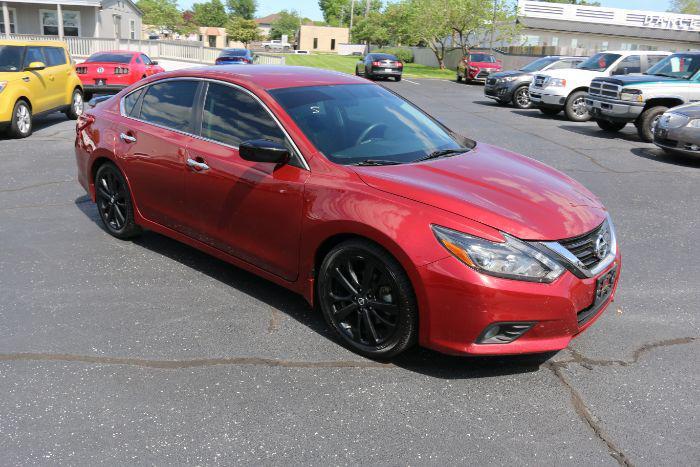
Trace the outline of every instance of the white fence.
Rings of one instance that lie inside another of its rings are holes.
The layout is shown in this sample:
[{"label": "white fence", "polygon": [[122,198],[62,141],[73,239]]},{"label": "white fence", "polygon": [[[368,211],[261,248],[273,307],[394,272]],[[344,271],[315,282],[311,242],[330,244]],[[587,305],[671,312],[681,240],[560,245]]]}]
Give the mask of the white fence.
[{"label": "white fence", "polygon": [[[144,53],[154,59],[165,59],[207,64],[213,64],[215,60],[223,49],[206,47],[202,43],[187,41],[133,40],[127,39],[113,39],[78,37],[64,37],[63,40],[68,46],[69,51],[73,57],[85,58],[99,51],[120,50],[126,50]],[[285,64],[285,57],[271,54],[256,53],[254,62],[260,64]],[[12,34],[9,39],[26,40],[58,40],[57,36],[47,36]]]}]

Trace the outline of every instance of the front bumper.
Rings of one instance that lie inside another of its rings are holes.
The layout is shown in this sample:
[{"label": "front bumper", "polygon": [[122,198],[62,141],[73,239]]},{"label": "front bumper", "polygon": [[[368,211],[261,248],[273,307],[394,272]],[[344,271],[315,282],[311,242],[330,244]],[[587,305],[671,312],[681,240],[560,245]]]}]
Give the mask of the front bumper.
[{"label": "front bumper", "polygon": [[529,90],[530,99],[533,104],[538,107],[559,108],[560,109],[564,107],[567,97],[566,95],[554,94],[543,89],[530,87]]},{"label": "front bumper", "polygon": [[693,148],[700,148],[700,130],[685,127],[668,129],[658,125],[654,133],[653,143],[660,148],[669,150],[677,153],[696,157],[700,156],[700,149]]},{"label": "front bumper", "polygon": [[402,74],[402,70],[400,69],[390,69],[378,68],[376,69],[372,69],[371,74],[373,76],[401,76]]},{"label": "front bumper", "polygon": [[[580,279],[568,271],[551,284],[544,284],[497,278],[479,273],[463,264],[452,256],[424,266],[419,271],[425,290],[427,313],[421,313],[420,340],[421,345],[449,354],[464,355],[501,355],[550,352],[564,349],[573,337],[589,327],[603,312],[613,300],[621,269],[621,259],[619,252],[614,261],[596,277]],[[503,344],[478,344],[477,340],[487,328],[496,323],[514,323],[535,323],[528,331],[512,342]],[[597,280],[614,268],[616,272],[612,291],[607,299],[594,307]]]},{"label": "front bumper", "polygon": [[485,97],[504,101],[508,102],[512,100],[513,96],[514,89],[510,85],[506,83],[499,83],[492,85],[488,84],[488,79],[484,87],[484,91]]},{"label": "front bumper", "polygon": [[643,111],[645,105],[641,104],[629,103],[595,97],[589,95],[585,99],[587,109],[593,118],[614,121],[618,121],[631,122],[636,120]]}]

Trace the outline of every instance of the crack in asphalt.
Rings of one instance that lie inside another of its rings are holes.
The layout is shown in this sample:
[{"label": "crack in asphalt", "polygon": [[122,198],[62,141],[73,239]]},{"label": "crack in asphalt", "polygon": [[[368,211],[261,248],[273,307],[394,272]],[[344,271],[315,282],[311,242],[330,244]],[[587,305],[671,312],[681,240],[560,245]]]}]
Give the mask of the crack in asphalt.
[{"label": "crack in asphalt", "polygon": [[0,189],[0,193],[14,192],[26,190],[40,187],[44,186],[60,184],[67,183],[75,182],[75,178],[70,180],[64,180],[44,182],[36,184],[24,186],[18,188]]},{"label": "crack in asphalt", "polygon": [[571,348],[567,349],[572,355],[571,359],[551,363],[561,367],[565,367],[571,363],[576,363],[590,370],[595,366],[609,366],[616,365],[625,367],[633,365],[637,363],[643,354],[647,353],[656,348],[688,344],[695,342],[699,338],[695,337],[683,337],[679,338],[670,339],[644,344],[633,352],[631,360],[617,360],[611,359],[605,360],[593,359],[585,356],[576,350]]}]

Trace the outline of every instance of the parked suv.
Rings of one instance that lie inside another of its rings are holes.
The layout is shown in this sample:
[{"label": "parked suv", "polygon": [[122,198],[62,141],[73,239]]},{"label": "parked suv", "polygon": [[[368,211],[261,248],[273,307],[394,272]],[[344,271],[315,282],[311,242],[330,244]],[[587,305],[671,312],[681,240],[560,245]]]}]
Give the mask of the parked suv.
[{"label": "parked suv", "polygon": [[73,67],[65,43],[56,41],[22,41],[0,40],[0,129],[9,131],[12,136],[19,138],[27,137],[32,133],[33,117],[38,115],[61,110],[71,119],[75,119],[82,114],[83,104],[82,85]]},{"label": "parked suv", "polygon": [[519,69],[499,72],[489,75],[486,81],[484,89],[485,96],[489,98],[494,99],[501,104],[505,104],[512,102],[515,107],[522,109],[526,109],[532,107],[528,88],[535,72],[572,68],[581,63],[586,57],[547,56],[538,59],[526,65]]},{"label": "parked suv", "polygon": [[682,52],[667,57],[652,67],[643,75],[597,78],[592,81],[586,99],[587,108],[602,130],[609,131],[619,131],[628,123],[633,122],[636,126],[641,140],[652,142],[656,123],[664,112],[670,108],[686,103],[700,100],[700,52]]},{"label": "parked suv", "polygon": [[556,115],[563,109],[569,120],[581,122],[591,118],[586,107],[585,98],[589,86],[593,78],[643,72],[670,54],[669,52],[649,51],[607,51],[593,55],[573,69],[557,70],[536,74],[529,89],[531,101],[546,115]]},{"label": "parked suv", "polygon": [[475,81],[484,81],[492,73],[502,71],[502,65],[500,61],[496,59],[494,55],[483,53],[470,53],[461,60],[458,66],[456,80],[460,83],[463,78],[466,82]]}]

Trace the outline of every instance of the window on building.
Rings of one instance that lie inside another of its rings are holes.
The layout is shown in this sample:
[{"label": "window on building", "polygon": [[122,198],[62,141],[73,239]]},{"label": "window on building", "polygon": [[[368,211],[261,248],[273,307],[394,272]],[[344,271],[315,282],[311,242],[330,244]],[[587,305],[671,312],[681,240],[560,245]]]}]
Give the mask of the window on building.
[{"label": "window on building", "polygon": [[209,35],[208,38],[208,43],[209,47],[216,47],[216,36],[212,35]]},{"label": "window on building", "polygon": [[600,46],[600,50],[605,51],[609,49],[609,42],[607,41],[603,41]]},{"label": "window on building", "polygon": [[313,38],[313,49],[317,49],[318,47],[318,38]]},{"label": "window on building", "polygon": [[[80,12],[78,11],[62,10],[62,18],[64,33],[65,36],[80,36],[81,29],[80,27],[81,21]],[[58,20],[57,10],[39,10],[41,27],[42,27],[42,35],[59,35]]]},{"label": "window on building", "polygon": [[[10,33],[16,33],[16,18],[17,16],[16,9],[12,8],[8,8],[9,16],[10,29]],[[5,21],[1,7],[0,10],[0,34],[5,34]]]},{"label": "window on building", "polygon": [[193,112],[195,95],[199,82],[186,80],[177,80],[153,84],[148,89],[143,99],[139,118],[147,122],[173,129],[188,132],[192,131],[191,124],[194,120]]},{"label": "window on building", "polygon": [[335,50],[336,42],[336,40],[335,39],[331,39],[331,47],[330,45],[331,50]]},{"label": "window on building", "polygon": [[135,38],[136,40],[136,23],[133,19],[129,21],[130,35],[130,39],[134,40]]},{"label": "window on building", "polygon": [[558,46],[559,40],[560,39],[556,36],[553,36],[551,40],[551,45],[554,46]]},{"label": "window on building", "polygon": [[206,138],[232,146],[239,146],[242,141],[261,139],[267,139],[283,143],[285,138],[277,124],[262,106],[252,97],[246,93],[230,86],[219,84],[210,84],[207,92],[202,115],[202,136]]},{"label": "window on building", "polygon": [[64,65],[68,62],[67,61],[64,49],[59,47],[42,47],[46,61],[47,68],[48,67]]},{"label": "window on building", "polygon": [[534,35],[525,35],[521,36],[523,46],[534,46],[539,45],[540,41],[540,36]]},{"label": "window on building", "polygon": [[578,48],[578,39],[576,38],[572,38],[571,41],[571,48]]}]

